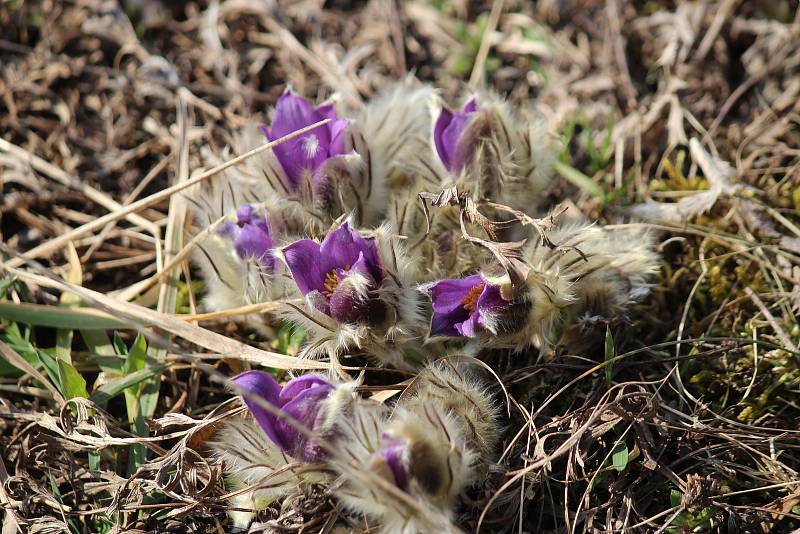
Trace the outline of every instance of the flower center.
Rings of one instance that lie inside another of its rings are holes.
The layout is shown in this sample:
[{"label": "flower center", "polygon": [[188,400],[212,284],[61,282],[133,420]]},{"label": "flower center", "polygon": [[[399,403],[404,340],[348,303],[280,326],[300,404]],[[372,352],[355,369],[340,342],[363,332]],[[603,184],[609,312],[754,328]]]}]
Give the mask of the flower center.
[{"label": "flower center", "polygon": [[477,301],[481,294],[485,286],[486,285],[482,283],[472,287],[464,298],[461,302],[461,304],[464,308],[470,312],[474,312],[477,305]]},{"label": "flower center", "polygon": [[[325,277],[323,284],[324,287],[323,291],[323,295],[329,298],[332,296],[341,281],[339,274],[335,268],[329,272]],[[347,264],[343,270],[342,268],[342,272],[350,270],[351,266]]]},{"label": "flower center", "polygon": [[315,157],[320,147],[320,143],[318,137],[315,135],[309,135],[302,140],[302,146],[307,158],[311,159]]}]

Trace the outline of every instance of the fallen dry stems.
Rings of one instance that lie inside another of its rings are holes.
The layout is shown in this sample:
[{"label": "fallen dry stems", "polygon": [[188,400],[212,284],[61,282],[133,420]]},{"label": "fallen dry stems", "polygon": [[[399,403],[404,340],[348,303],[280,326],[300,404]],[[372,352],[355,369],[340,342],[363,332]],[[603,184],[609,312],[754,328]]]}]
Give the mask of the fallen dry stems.
[{"label": "fallen dry stems", "polygon": [[63,234],[21,254],[18,258],[11,258],[6,262],[6,266],[13,268],[24,264],[26,260],[34,259],[56,251],[67,242],[103,227],[109,222],[118,220],[130,214],[157,203],[172,196],[176,193],[195,185],[253,156],[315,128],[328,123],[332,119],[325,119],[306,127],[298,130],[275,141],[264,144],[213,168],[203,172],[197,176],[176,184],[126,206],[122,206],[108,214]]}]

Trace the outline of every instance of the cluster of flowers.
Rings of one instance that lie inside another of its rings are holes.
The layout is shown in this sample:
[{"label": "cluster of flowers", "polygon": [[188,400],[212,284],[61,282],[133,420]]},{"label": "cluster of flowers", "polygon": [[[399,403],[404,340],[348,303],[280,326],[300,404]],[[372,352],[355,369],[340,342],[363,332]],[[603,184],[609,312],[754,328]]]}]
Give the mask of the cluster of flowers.
[{"label": "cluster of flowers", "polygon": [[[229,470],[235,487],[248,490],[233,499],[232,506],[248,510],[263,508],[276,499],[301,492],[313,484],[329,486],[333,496],[349,509],[380,525],[383,532],[445,532],[451,530],[450,520],[457,500],[462,490],[486,472],[488,458],[495,445],[498,409],[483,385],[472,377],[464,367],[446,363],[426,366],[418,375],[413,386],[394,407],[358,396],[355,382],[335,382],[318,375],[309,374],[294,378],[281,387],[270,374],[260,371],[247,372],[232,379],[253,417],[237,419],[230,422],[214,444]],[[235,522],[243,528],[251,521],[252,513],[232,513]]]},{"label": "cluster of flowers", "polygon": [[[234,379],[258,424],[243,422],[232,424],[231,438],[223,438],[217,446],[240,481],[261,483],[267,469],[273,482],[255,492],[255,506],[284,493],[291,481],[336,478],[341,500],[356,511],[379,517],[387,528],[418,514],[448,518],[458,496],[491,455],[497,432],[493,407],[481,388],[429,365],[456,344],[464,353],[476,355],[485,349],[547,347],[564,326],[592,324],[594,319],[624,316],[632,303],[647,295],[649,278],[658,262],[647,235],[636,229],[609,229],[574,220],[554,225],[544,240],[530,222],[542,203],[557,145],[531,110],[515,108],[491,93],[471,97],[459,112],[444,107],[433,89],[409,79],[356,110],[334,100],[318,107],[288,90],[279,99],[268,127],[244,130],[232,145],[238,153],[326,120],[318,126],[248,160],[192,194],[196,218],[206,229],[195,258],[207,284],[206,307],[228,309],[265,301],[284,301],[283,319],[301,325],[309,337],[300,357],[326,357],[334,362],[346,354],[366,354],[387,366],[419,370],[417,393],[391,409],[356,397],[352,384],[336,384],[315,375],[292,379],[282,390],[267,374],[249,373]],[[419,197],[451,190],[454,201],[430,210]],[[508,262],[477,242],[514,245],[514,262]],[[481,216],[488,239],[469,239],[467,225]],[[518,221],[499,225],[488,221],[515,213]],[[269,328],[270,320],[247,318],[254,327]],[[229,156],[207,153],[209,164]],[[327,467],[308,470],[306,466],[321,461]],[[377,475],[382,482],[366,483]]]}]

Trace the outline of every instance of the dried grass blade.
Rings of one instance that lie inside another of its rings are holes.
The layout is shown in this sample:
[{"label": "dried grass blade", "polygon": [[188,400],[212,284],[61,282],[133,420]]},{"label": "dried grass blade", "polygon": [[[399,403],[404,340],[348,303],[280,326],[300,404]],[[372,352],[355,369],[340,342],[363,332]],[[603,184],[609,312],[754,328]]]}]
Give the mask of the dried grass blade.
[{"label": "dried grass blade", "polygon": [[5,266],[5,270],[14,276],[43,286],[76,293],[85,301],[93,303],[120,318],[119,320],[128,322],[127,328],[139,328],[143,326],[154,326],[206,349],[232,359],[237,359],[255,364],[283,369],[327,369],[331,368],[330,363],[300,359],[273,352],[265,351],[192,324],[170,315],[160,313],[138,305],[120,301],[90,289],[67,283],[57,278],[30,273]]},{"label": "dried grass blade", "polygon": [[163,190],[124,207],[118,209],[35,247],[16,258],[12,258],[5,264],[9,267],[18,267],[22,265],[28,260],[37,258],[60,249],[66,243],[103,227],[108,223],[122,218],[143,208],[151,206],[171,196],[176,193],[201,182],[253,156],[325,124],[329,123],[332,119],[325,119],[298,130],[279,139],[262,145],[198,175],[182,183],[176,184]]},{"label": "dried grass blade", "polygon": [[[111,211],[110,215],[120,210],[123,206],[104,193],[88,185],[76,177],[70,175],[61,169],[20,147],[0,138],[0,151],[4,151],[17,158],[30,164],[32,168],[46,175],[55,181],[78,191],[94,202]],[[152,234],[156,242],[157,261],[160,262],[161,251],[159,249],[160,244],[159,237],[160,233],[157,226],[151,221],[132,212],[128,212],[121,215],[134,225],[140,226]]]}]

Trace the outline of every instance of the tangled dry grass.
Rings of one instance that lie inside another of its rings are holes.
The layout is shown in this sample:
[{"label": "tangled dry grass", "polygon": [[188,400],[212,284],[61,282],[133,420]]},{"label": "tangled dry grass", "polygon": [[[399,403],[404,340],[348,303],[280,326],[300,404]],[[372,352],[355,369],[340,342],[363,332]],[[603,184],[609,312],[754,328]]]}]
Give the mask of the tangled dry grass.
[{"label": "tangled dry grass", "polygon": [[[0,5],[0,270],[0,496],[5,514],[2,532],[227,532],[226,497],[219,465],[208,458],[204,445],[225,412],[238,408],[220,379],[255,364],[284,369],[315,363],[291,359],[297,342],[286,330],[267,340],[230,321],[225,313],[201,314],[186,254],[194,234],[177,190],[210,174],[197,172],[202,147],[222,149],[237,128],[259,120],[287,84],[312,99],[337,91],[348,101],[364,100],[409,71],[439,87],[446,99],[466,87],[487,85],[518,101],[534,100],[565,144],[548,197],[605,224],[644,224],[658,237],[664,264],[652,297],[624,323],[610,325],[605,340],[567,331],[583,349],[567,338],[545,356],[493,354],[488,362],[501,379],[511,399],[502,453],[489,477],[472,490],[457,519],[466,532],[789,532],[800,526],[800,349],[800,11],[796,0],[755,1],[627,2],[622,0],[460,1],[168,1],[41,0]],[[366,533],[370,527],[343,514],[321,490],[263,512],[266,529],[273,532],[330,531],[338,520]],[[369,393],[390,396],[401,388],[402,375],[365,367]],[[269,303],[245,311],[264,314]]]}]

